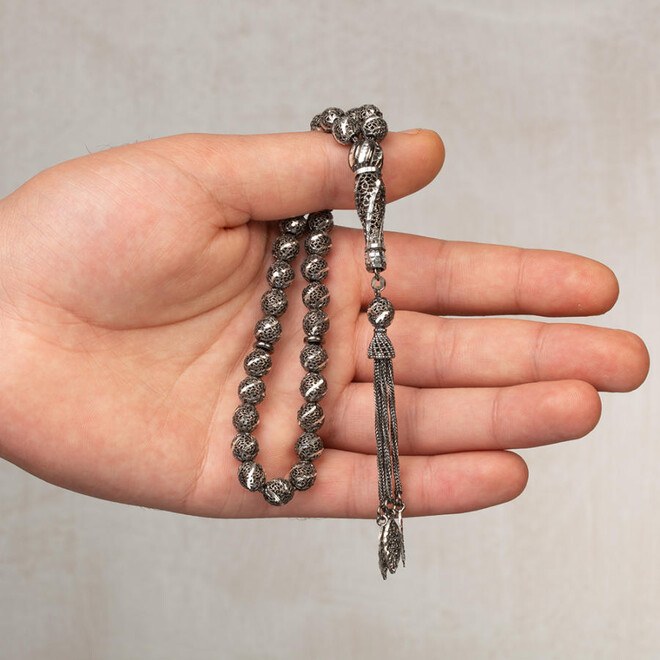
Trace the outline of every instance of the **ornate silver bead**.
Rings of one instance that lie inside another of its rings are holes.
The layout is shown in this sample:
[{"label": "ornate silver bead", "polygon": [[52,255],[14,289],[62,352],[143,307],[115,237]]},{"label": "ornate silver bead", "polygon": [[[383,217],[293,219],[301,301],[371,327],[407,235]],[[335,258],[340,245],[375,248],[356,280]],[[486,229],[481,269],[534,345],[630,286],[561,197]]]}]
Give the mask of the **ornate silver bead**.
[{"label": "ornate silver bead", "polygon": [[288,301],[286,293],[281,289],[270,289],[264,293],[261,299],[261,306],[262,310],[265,315],[280,316],[285,312],[288,306]]},{"label": "ornate silver bead", "polygon": [[331,132],[334,122],[345,114],[340,108],[335,107],[331,107],[324,110],[320,115],[320,124],[322,128],[325,132]]},{"label": "ornate silver bead", "polygon": [[272,365],[271,355],[266,350],[255,348],[246,357],[244,361],[244,368],[247,374],[256,377],[261,377],[265,375],[269,372]]},{"label": "ornate silver bead", "polygon": [[240,382],[238,389],[238,393],[240,398],[243,403],[257,404],[264,400],[266,392],[266,387],[264,382],[259,378],[252,376],[248,376]]},{"label": "ornate silver bead", "polygon": [[241,461],[252,461],[257,456],[259,449],[258,443],[255,437],[248,433],[240,433],[233,438],[231,446],[234,457]]},{"label": "ornate silver bead", "polygon": [[290,469],[289,480],[294,488],[297,490],[303,491],[309,489],[315,482],[317,474],[316,469],[312,463],[307,461],[303,461],[296,464]]},{"label": "ornate silver bead", "polygon": [[259,341],[274,344],[279,340],[282,331],[281,324],[275,316],[268,316],[259,320],[255,326],[254,331],[255,338]]},{"label": "ornate silver bead", "polygon": [[372,325],[377,328],[387,328],[391,323],[394,317],[395,311],[393,305],[386,297],[379,296],[374,298],[367,309],[367,316]]},{"label": "ornate silver bead", "polygon": [[308,235],[305,241],[305,248],[308,254],[314,254],[322,256],[326,255],[329,252],[332,245],[332,239],[326,232],[317,230]]},{"label": "ornate silver bead", "polygon": [[300,388],[300,393],[307,402],[318,402],[324,397],[327,391],[327,383],[323,375],[314,372],[310,372],[305,375],[301,381]]},{"label": "ornate silver bead", "polygon": [[280,260],[273,263],[269,268],[267,274],[267,279],[271,287],[279,289],[285,289],[290,285],[294,278],[295,274],[290,264],[284,261]]},{"label": "ornate silver bead", "polygon": [[323,425],[324,419],[324,412],[320,404],[313,402],[308,402],[302,405],[298,412],[298,423],[304,431],[311,432],[315,432]]},{"label": "ornate silver bead", "polygon": [[308,221],[309,229],[314,230],[329,232],[333,229],[334,225],[333,216],[332,212],[328,210],[310,213],[308,216]]},{"label": "ornate silver bead", "polygon": [[239,468],[238,473],[238,477],[239,481],[243,487],[250,491],[257,491],[261,489],[265,482],[265,472],[260,464],[250,461],[244,461]]},{"label": "ornate silver bead", "polygon": [[259,421],[259,415],[256,407],[252,404],[244,403],[237,407],[233,416],[233,424],[237,431],[249,433],[256,427]]},{"label": "ornate silver bead", "polygon": [[280,230],[283,233],[289,233],[296,237],[300,237],[305,232],[307,225],[307,221],[304,216],[297,216],[281,220],[279,224]]},{"label": "ornate silver bead", "polygon": [[304,278],[309,282],[313,282],[322,281],[328,275],[328,265],[325,259],[318,255],[310,255],[306,257],[301,265],[301,272]]},{"label": "ornate silver bead", "polygon": [[352,115],[346,115],[336,119],[332,126],[332,133],[336,140],[341,144],[349,144],[360,131],[360,122]]},{"label": "ornate silver bead", "polygon": [[310,461],[319,457],[323,451],[324,446],[320,437],[314,433],[306,432],[299,437],[295,446],[295,450],[300,459],[304,461]]},{"label": "ornate silver bead", "polygon": [[314,116],[310,123],[310,129],[313,131],[323,131],[323,129],[321,125],[321,118],[320,114]]},{"label": "ornate silver bead", "polygon": [[307,285],[302,292],[302,298],[305,305],[308,309],[322,309],[326,307],[330,299],[329,291],[325,285],[319,282],[314,282]]},{"label": "ornate silver bead", "polygon": [[367,104],[360,106],[359,110],[360,118],[363,122],[367,118],[371,116],[377,116],[382,117],[382,111],[376,106],[372,104]]},{"label": "ornate silver bead", "polygon": [[296,237],[292,234],[285,234],[276,238],[272,246],[272,254],[275,259],[289,262],[295,258],[299,251],[299,245]]},{"label": "ornate silver bead", "polygon": [[305,370],[313,372],[318,372],[324,369],[327,364],[328,356],[323,347],[317,344],[308,344],[301,350],[300,359],[301,364]]},{"label": "ornate silver bead", "polygon": [[276,506],[281,506],[287,504],[292,498],[295,492],[293,486],[287,479],[279,478],[275,478],[265,483],[262,490],[263,496],[269,504]]},{"label": "ornate silver bead", "polygon": [[354,172],[359,169],[366,167],[373,167],[381,170],[383,163],[383,152],[378,142],[370,138],[368,138],[354,144],[349,153],[348,159],[349,165]]},{"label": "ornate silver bead", "polygon": [[388,128],[386,121],[380,116],[374,115],[366,118],[362,125],[362,131],[365,137],[374,139],[379,142],[383,140],[387,136]]},{"label": "ornate silver bead", "polygon": [[327,314],[322,310],[311,310],[305,314],[302,324],[305,334],[309,336],[318,336],[320,337],[328,331],[329,327],[329,319]]}]

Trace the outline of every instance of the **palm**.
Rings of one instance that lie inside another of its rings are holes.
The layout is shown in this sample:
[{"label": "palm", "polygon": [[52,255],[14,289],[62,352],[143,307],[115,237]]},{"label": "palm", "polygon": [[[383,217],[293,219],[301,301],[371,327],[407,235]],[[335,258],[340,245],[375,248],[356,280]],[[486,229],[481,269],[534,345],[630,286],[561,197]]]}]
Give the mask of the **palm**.
[{"label": "palm", "polygon": [[[54,483],[104,498],[203,515],[371,515],[376,507],[368,361],[365,356],[368,328],[359,312],[365,301],[368,278],[360,263],[359,233],[338,227],[330,257],[331,327],[327,340],[329,393],[324,402],[326,451],[319,461],[319,477],[314,489],[296,497],[286,511],[272,509],[260,498],[241,489],[236,480],[237,464],[229,452],[237,384],[243,376],[242,360],[250,346],[269,258],[274,225],[248,219],[265,215],[268,200],[257,199],[224,156],[209,158],[202,138],[183,137],[131,146],[68,163],[42,174],[5,201],[5,233],[17,232],[4,276],[5,337],[13,348],[8,370],[11,395],[0,391],[0,405],[9,421],[4,456]],[[588,431],[598,418],[597,389],[629,389],[640,382],[646,370],[643,345],[631,335],[571,325],[563,340],[566,348],[598,341],[608,360],[595,366],[572,359],[569,349],[539,356],[538,326],[520,321],[442,321],[427,312],[464,314],[509,311],[546,314],[599,312],[613,302],[611,278],[604,268],[571,256],[576,270],[591,268],[591,292],[581,297],[582,310],[563,309],[550,293],[521,305],[521,294],[488,282],[484,271],[480,297],[470,292],[480,276],[464,285],[464,295],[423,300],[409,271],[415,256],[437,254],[439,242],[402,235],[391,235],[391,298],[401,308],[391,332],[400,349],[396,366],[402,425],[403,472],[410,485],[409,503],[414,514],[468,509],[510,499],[524,486],[524,464],[505,449],[578,436]],[[261,461],[270,476],[283,475],[295,458],[292,447],[296,434],[302,306],[299,281],[291,287],[283,337],[277,345],[258,431]],[[277,183],[271,219],[346,203],[346,191],[336,192],[334,199],[296,199]],[[483,262],[504,273],[516,253],[463,245],[464,252],[482,250]],[[454,347],[444,369],[429,365],[428,347],[442,344]],[[493,429],[493,409],[506,406],[511,419]],[[393,182],[396,197],[419,186],[419,182]],[[524,421],[522,412],[540,403],[546,406],[532,421]],[[568,279],[563,288],[578,290],[582,284]],[[560,407],[561,421],[547,428]],[[251,148],[237,141],[227,150]],[[205,155],[209,165],[192,167]],[[441,417],[444,433],[434,435]],[[264,197],[273,181],[263,181]],[[435,163],[422,176],[432,177]],[[489,362],[472,366],[475,357]]]}]

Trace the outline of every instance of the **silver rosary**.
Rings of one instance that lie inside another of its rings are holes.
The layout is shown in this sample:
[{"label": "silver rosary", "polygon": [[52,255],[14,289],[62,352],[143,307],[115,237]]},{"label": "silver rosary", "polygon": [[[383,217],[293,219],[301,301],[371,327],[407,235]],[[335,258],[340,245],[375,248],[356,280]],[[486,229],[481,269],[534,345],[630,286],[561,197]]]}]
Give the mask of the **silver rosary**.
[{"label": "silver rosary", "polygon": [[[242,462],[237,474],[240,484],[248,490],[261,492],[267,502],[278,507],[287,504],[296,492],[309,489],[316,480],[316,469],[312,462],[323,452],[323,442],[317,433],[324,422],[324,412],[319,402],[326,394],[327,384],[322,372],[329,359],[323,346],[324,336],[329,328],[329,318],[324,310],[330,298],[328,289],[323,282],[328,274],[328,264],[325,257],[331,249],[332,211],[326,210],[280,221],[281,232],[272,245],[273,262],[266,273],[269,287],[260,300],[264,316],[256,323],[254,349],[245,357],[244,366],[247,375],[238,386],[240,404],[234,413],[233,424],[238,433],[232,441],[233,456]],[[375,105],[364,105],[344,112],[338,108],[328,108],[311,120],[311,129],[331,133],[340,144],[351,145],[348,162],[355,175],[355,205],[365,236],[365,268],[372,274],[371,285],[375,295],[367,309],[367,316],[374,328],[374,334],[367,350],[368,357],[374,361],[375,435],[378,475],[378,506],[375,520],[381,528],[378,549],[379,567],[383,578],[396,571],[399,561],[405,566],[402,513],[405,507],[399,470],[398,437],[392,360],[396,354],[386,331],[394,316],[394,307],[382,294],[387,282],[382,274],[386,267],[383,227],[385,210],[385,189],[381,176],[383,153],[379,143],[387,136],[388,128],[380,110]],[[287,310],[288,302],[285,291],[296,276],[291,264],[299,253],[299,241],[303,236],[306,255],[301,265],[301,274],[308,283],[301,294],[307,310],[302,322],[305,338],[299,360],[305,372],[299,388],[305,403],[298,410],[297,420],[303,432],[294,444],[299,460],[291,469],[287,478],[267,479],[262,466],[255,461],[260,446],[252,433],[260,420],[256,407],[266,396],[266,387],[262,379],[271,369],[274,346],[281,334],[280,316]]]}]

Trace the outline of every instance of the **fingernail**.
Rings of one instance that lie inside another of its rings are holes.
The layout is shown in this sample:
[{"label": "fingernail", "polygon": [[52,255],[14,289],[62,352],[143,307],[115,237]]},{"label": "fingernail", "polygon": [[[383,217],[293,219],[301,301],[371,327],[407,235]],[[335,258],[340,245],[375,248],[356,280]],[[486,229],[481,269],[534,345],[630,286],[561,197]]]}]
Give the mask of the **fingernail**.
[{"label": "fingernail", "polygon": [[420,128],[416,128],[412,129],[408,129],[400,132],[407,134],[415,135],[421,132],[422,129]]}]

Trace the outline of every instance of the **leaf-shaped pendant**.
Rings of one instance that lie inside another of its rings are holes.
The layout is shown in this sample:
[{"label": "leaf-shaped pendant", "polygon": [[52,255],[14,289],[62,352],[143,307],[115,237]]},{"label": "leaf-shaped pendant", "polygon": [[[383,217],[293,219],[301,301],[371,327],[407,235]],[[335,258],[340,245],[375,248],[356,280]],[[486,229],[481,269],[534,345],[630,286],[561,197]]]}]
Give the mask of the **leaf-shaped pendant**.
[{"label": "leaf-shaped pendant", "polygon": [[381,532],[379,546],[379,565],[382,577],[386,580],[388,570],[392,575],[396,571],[402,553],[403,543],[403,538],[398,523],[393,519],[389,519],[383,526]]}]

